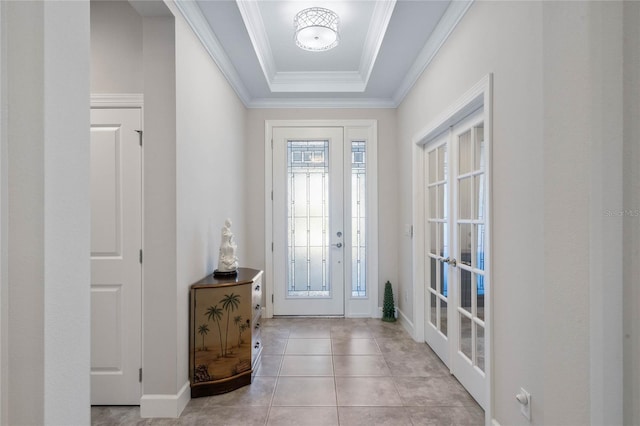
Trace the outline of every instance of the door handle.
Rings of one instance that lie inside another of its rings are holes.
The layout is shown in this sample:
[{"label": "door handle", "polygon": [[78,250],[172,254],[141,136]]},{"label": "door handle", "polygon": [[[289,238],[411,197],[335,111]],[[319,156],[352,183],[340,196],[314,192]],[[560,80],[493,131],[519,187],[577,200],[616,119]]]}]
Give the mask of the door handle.
[{"label": "door handle", "polygon": [[456,267],[457,263],[456,259],[454,258],[447,257],[446,259],[442,259],[443,262],[448,263],[450,266],[455,267]]},{"label": "door handle", "polygon": [[339,248],[343,247],[342,246],[342,244],[343,243],[339,242],[336,244],[332,244],[332,246]]}]

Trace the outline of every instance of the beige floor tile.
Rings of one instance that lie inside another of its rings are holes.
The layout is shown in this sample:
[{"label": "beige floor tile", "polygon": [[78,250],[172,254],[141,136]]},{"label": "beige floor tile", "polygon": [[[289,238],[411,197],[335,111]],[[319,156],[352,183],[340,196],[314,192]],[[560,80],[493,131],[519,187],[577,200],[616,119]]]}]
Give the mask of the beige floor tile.
[{"label": "beige floor tile", "polygon": [[484,412],[430,348],[424,343],[414,342],[400,323],[386,323],[377,319],[309,318],[262,319],[263,356],[252,384],[222,395],[192,399],[178,419],[142,419],[139,415],[139,407],[91,407],[92,424],[98,426],[127,425],[182,426],[231,425],[336,425],[340,419],[340,425],[426,425],[430,426],[451,425],[470,426],[484,424]]},{"label": "beige floor tile", "polygon": [[283,361],[280,376],[333,376],[333,368],[332,357],[327,355],[285,355]]},{"label": "beige floor tile", "polygon": [[478,404],[464,388],[454,377],[450,376],[424,378],[422,377],[393,377],[404,406],[473,406]]},{"label": "beige floor tile", "polygon": [[418,426],[481,426],[485,424],[485,416],[484,412],[478,405],[472,406],[459,407],[451,406],[427,407],[407,407],[413,425]]},{"label": "beige floor tile", "polygon": [[339,406],[402,406],[402,401],[394,383],[391,377],[336,377],[336,387]]},{"label": "beige floor tile", "polygon": [[256,376],[277,376],[279,372],[283,357],[280,355],[262,355],[258,364]]},{"label": "beige floor tile", "polygon": [[332,348],[333,354],[340,355],[372,355],[381,354],[380,350],[374,339],[362,338],[364,339],[332,339]]},{"label": "beige floor tile", "polygon": [[405,407],[338,407],[338,414],[340,426],[411,426],[412,424],[410,416]]},{"label": "beige floor tile", "polygon": [[289,335],[289,338],[327,338],[327,339],[331,337],[331,333],[329,328],[318,328],[302,327],[300,328],[296,328],[292,329]]},{"label": "beige floor tile", "polygon": [[255,377],[250,385],[244,386],[231,392],[214,396],[204,397],[206,402],[205,408],[216,406],[269,406],[275,386],[276,381],[276,377]]},{"label": "beige floor tile", "polygon": [[286,355],[331,355],[331,339],[293,339],[289,338],[285,352]]},{"label": "beige floor tile", "polygon": [[334,355],[333,359],[334,365],[334,371],[336,376],[390,376],[390,371],[387,366],[383,356],[379,355]]},{"label": "beige floor tile", "polygon": [[335,381],[333,377],[279,377],[273,401],[271,406],[336,406],[336,401]]},{"label": "beige floor tile", "polygon": [[276,426],[328,426],[339,425],[338,420],[337,407],[272,407],[269,414],[267,425]]}]

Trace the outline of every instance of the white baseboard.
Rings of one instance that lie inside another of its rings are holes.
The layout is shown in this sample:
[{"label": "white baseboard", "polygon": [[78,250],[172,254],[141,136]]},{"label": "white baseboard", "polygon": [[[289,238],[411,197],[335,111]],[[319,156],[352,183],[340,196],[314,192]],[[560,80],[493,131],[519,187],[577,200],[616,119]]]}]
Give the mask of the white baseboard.
[{"label": "white baseboard", "polygon": [[398,316],[400,320],[400,322],[404,329],[408,332],[411,337],[415,338],[414,333],[414,326],[412,321],[399,309],[398,310]]},{"label": "white baseboard", "polygon": [[500,425],[497,420],[494,419],[493,418],[491,422],[492,426],[500,426]]},{"label": "white baseboard", "polygon": [[140,416],[143,418],[178,418],[190,400],[190,384],[188,380],[182,387],[176,395],[166,394],[151,394],[143,395],[140,401]]}]

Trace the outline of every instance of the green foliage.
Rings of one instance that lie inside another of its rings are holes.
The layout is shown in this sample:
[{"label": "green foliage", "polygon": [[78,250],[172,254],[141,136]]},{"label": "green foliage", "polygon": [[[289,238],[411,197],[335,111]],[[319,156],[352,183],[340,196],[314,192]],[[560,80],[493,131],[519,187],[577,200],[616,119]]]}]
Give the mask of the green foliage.
[{"label": "green foliage", "polygon": [[382,320],[386,322],[396,322],[395,314],[395,310],[393,298],[393,292],[391,284],[388,280],[385,284],[384,296],[383,301],[383,313]]}]

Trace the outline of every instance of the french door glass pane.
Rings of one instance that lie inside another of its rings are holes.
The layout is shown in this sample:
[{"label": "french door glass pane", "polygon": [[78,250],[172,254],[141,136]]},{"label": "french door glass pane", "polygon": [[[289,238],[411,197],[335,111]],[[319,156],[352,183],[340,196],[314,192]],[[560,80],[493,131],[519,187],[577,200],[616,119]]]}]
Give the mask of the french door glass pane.
[{"label": "french door glass pane", "polygon": [[289,268],[287,288],[287,297],[326,297],[330,295],[330,284],[328,280],[328,220],[329,146],[328,141],[287,141],[288,221],[288,262]]},{"label": "french door glass pane", "polygon": [[467,131],[459,136],[459,175],[462,175],[471,172],[472,153],[471,138],[471,132]]},{"label": "french door glass pane", "polygon": [[485,371],[485,358],[484,337],[484,328],[476,323],[476,364],[480,370]]},{"label": "french door glass pane", "polygon": [[471,198],[472,190],[471,186],[472,178],[470,177],[459,179],[459,219],[467,220],[471,218]]},{"label": "french door glass pane", "polygon": [[431,293],[430,296],[430,323],[434,325],[434,327],[437,327],[437,298],[435,294]]},{"label": "french door glass pane", "polygon": [[472,323],[471,319],[464,315],[459,314],[460,323],[460,340],[459,342],[460,350],[470,361],[472,358]]},{"label": "french door glass pane", "polygon": [[448,328],[447,325],[447,302],[444,300],[440,299],[440,330],[446,337]]},{"label": "french door glass pane", "polygon": [[366,162],[366,146],[364,141],[351,141],[351,205],[352,227],[352,297],[367,297],[366,274]]}]

